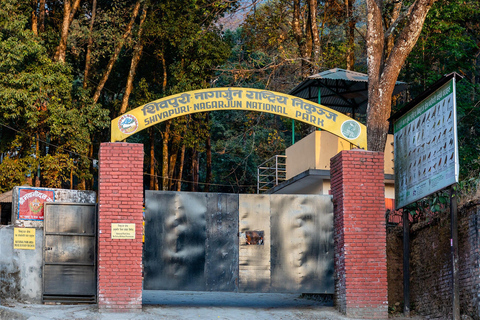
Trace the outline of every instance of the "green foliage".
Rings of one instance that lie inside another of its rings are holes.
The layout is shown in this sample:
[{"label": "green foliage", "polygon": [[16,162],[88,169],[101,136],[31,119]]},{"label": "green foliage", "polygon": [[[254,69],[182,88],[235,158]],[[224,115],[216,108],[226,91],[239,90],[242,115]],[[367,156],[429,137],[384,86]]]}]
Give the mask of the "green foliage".
[{"label": "green foliage", "polygon": [[[17,1],[9,0],[0,3],[0,54],[2,58],[0,62],[0,123],[19,130],[15,132],[5,127],[1,130],[2,136],[1,152],[5,158],[0,167],[12,169],[15,174],[11,181],[25,180],[16,176],[34,169],[31,175],[36,174],[36,167],[39,163],[43,166],[41,175],[45,185],[60,185],[65,177],[59,174],[53,175],[54,170],[67,170],[67,167],[57,168],[47,165],[52,157],[65,159],[86,155],[90,144],[90,136],[94,131],[106,126],[106,112],[98,105],[92,104],[86,93],[74,83],[71,68],[66,64],[55,63],[48,56],[42,41],[27,29],[27,19],[17,12],[18,6]],[[84,160],[77,162],[76,171],[85,175],[88,168]],[[53,145],[61,145],[62,148],[50,148],[50,155],[47,155],[45,142],[48,137]],[[11,182],[3,181],[1,188],[11,188]],[[36,138],[41,149],[36,148],[37,141],[31,138]],[[52,177],[59,180],[51,181]]]}]

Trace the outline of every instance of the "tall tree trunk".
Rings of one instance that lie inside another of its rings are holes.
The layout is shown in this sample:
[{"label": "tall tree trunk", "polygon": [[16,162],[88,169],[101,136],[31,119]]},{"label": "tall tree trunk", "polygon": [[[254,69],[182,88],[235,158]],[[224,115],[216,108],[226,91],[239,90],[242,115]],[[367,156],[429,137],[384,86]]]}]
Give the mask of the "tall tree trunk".
[{"label": "tall tree trunk", "polygon": [[91,63],[91,52],[93,44],[93,28],[95,20],[96,14],[96,8],[97,0],[93,0],[92,5],[92,15],[90,19],[89,34],[86,54],[85,67],[84,75],[83,88],[86,89],[88,85],[88,80]]},{"label": "tall tree trunk", "polygon": [[136,45],[134,46],[134,50],[131,62],[130,70],[128,75],[127,82],[120,110],[120,114],[124,114],[127,109],[129,97],[133,88],[133,82],[135,75],[137,66],[140,60],[142,54],[143,48],[142,35],[144,22],[146,18],[147,12],[147,6],[145,3],[139,24],[138,34],[137,35],[138,39]]},{"label": "tall tree trunk", "polygon": [[310,26],[312,41],[312,50],[311,57],[312,69],[312,73],[317,73],[321,64],[320,62],[321,54],[321,46],[319,32],[317,22],[317,0],[309,0],[308,3],[310,22]]},{"label": "tall tree trunk", "polygon": [[163,76],[162,87],[162,92],[165,93],[167,84],[167,69],[165,57],[163,52],[161,52],[159,57],[162,63]]},{"label": "tall tree trunk", "polygon": [[[212,180],[212,163],[211,142],[211,136],[210,131],[209,131],[206,138],[206,179],[205,192],[209,192],[210,190],[210,184]],[[209,113],[207,113],[206,117],[206,121],[208,127],[209,125]]]},{"label": "tall tree trunk", "polygon": [[[40,157],[40,150],[39,139],[39,135],[37,132],[36,137],[36,145],[35,156],[37,161],[39,161]],[[35,186],[38,187],[40,187],[40,176],[37,171],[35,182]]]},{"label": "tall tree trunk", "polygon": [[38,21],[36,12],[37,2],[38,1],[34,0],[32,3],[33,6],[32,11],[31,24],[32,22],[32,30],[34,34],[34,35],[38,35]]},{"label": "tall tree trunk", "polygon": [[45,0],[40,0],[39,3],[38,22],[38,28],[40,33],[43,33],[45,29]]},{"label": "tall tree trunk", "polygon": [[198,178],[197,169],[198,155],[198,151],[194,148],[193,150],[192,148],[191,165],[191,176],[192,174],[191,182],[192,180],[191,187],[191,191],[195,192],[198,191]]},{"label": "tall tree trunk", "polygon": [[61,36],[59,45],[57,47],[54,59],[56,61],[62,62],[64,63],[65,61],[68,35],[70,26],[72,22],[77,9],[78,9],[81,0],[74,0],[73,6],[69,0],[64,0],[64,9],[63,20],[61,30]]},{"label": "tall tree trunk", "polygon": [[71,167],[70,170],[70,189],[73,189],[73,167]]},{"label": "tall tree trunk", "polygon": [[156,181],[155,172],[155,154],[154,141],[155,143],[154,136],[154,129],[150,127],[149,131],[150,141],[150,184],[149,189],[151,190],[155,190],[155,179]]},{"label": "tall tree trunk", "polygon": [[169,183],[169,179],[168,172],[169,174],[168,165],[169,156],[168,151],[168,144],[170,135],[170,131],[171,121],[169,120],[170,121],[166,121],[165,127],[165,131],[163,133],[163,139],[162,160],[163,158],[162,165],[162,190],[166,191],[168,188]]},{"label": "tall tree trunk", "polygon": [[[369,80],[368,85],[369,104],[367,110],[367,140],[368,150],[377,151],[384,151],[389,126],[388,119],[391,113],[391,97],[400,71],[408,55],[417,41],[420,35],[426,15],[433,4],[436,0],[418,0],[414,2],[408,10],[405,16],[400,15],[396,22],[392,24],[385,35],[384,30],[382,13],[383,7],[382,8],[383,1],[379,0],[366,0],[367,6],[367,35],[366,40],[367,44],[368,76]],[[399,36],[396,41],[388,58],[384,61],[384,50],[389,33],[393,32],[393,28],[408,15],[408,18]]]},{"label": "tall tree trunk", "polygon": [[173,135],[171,151],[169,162],[169,172],[168,177],[172,178],[169,182],[169,190],[173,190],[175,186],[175,181],[173,180],[175,168],[177,160],[178,153],[180,148],[179,149],[181,142],[181,136],[177,134]]},{"label": "tall tree trunk", "polygon": [[[87,190],[93,190],[94,186],[94,179],[95,181],[94,175],[95,177],[94,173],[93,160],[90,164],[90,171],[92,175],[92,177],[86,187]],[[93,159],[93,142],[91,142],[89,148],[89,154],[88,152],[89,159]]]},{"label": "tall tree trunk", "polygon": [[346,56],[347,70],[353,70],[355,62],[355,26],[356,22],[353,13],[354,4],[355,0],[345,0],[346,20],[346,27],[347,49]]},{"label": "tall tree trunk", "polygon": [[185,144],[182,144],[182,146],[180,154],[179,167],[177,179],[177,186],[176,191],[181,191],[181,180],[182,180],[184,164],[186,147]]},{"label": "tall tree trunk", "polygon": [[137,0],[136,4],[135,4],[131,19],[122,37],[119,41],[115,47],[114,52],[107,65],[106,70],[99,83],[94,94],[93,99],[94,103],[98,103],[97,102],[100,96],[102,90],[106,82],[107,81],[115,63],[126,40],[131,34],[132,29],[136,18],[138,16],[141,0]]},{"label": "tall tree trunk", "polygon": [[301,9],[300,4],[300,0],[294,0],[294,7],[292,23],[292,30],[296,41],[298,46],[299,54],[301,59],[301,74],[302,78],[308,77],[309,73],[308,69],[309,69],[308,57],[307,52],[307,44],[306,37],[302,29],[300,21],[300,11]]}]

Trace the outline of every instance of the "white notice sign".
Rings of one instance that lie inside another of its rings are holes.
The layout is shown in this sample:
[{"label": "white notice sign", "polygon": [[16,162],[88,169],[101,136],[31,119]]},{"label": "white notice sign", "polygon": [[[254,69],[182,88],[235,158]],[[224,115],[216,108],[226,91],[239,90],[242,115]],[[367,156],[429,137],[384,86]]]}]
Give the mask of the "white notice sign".
[{"label": "white notice sign", "polygon": [[111,239],[135,239],[135,224],[133,223],[126,223],[122,224],[118,223],[112,223],[111,226]]}]

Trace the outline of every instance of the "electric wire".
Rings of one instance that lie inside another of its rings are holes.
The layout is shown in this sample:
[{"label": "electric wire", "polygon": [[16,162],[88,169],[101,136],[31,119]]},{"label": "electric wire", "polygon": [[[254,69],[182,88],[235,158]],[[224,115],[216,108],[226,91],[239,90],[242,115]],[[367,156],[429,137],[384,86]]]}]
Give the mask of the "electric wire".
[{"label": "electric wire", "polygon": [[[143,175],[152,176],[163,179],[167,179],[175,182],[179,182],[193,184],[207,185],[211,186],[232,187],[245,188],[252,187],[256,187],[256,185],[235,185],[229,184],[231,185],[213,183],[199,182],[192,181],[180,179],[166,177],[158,175],[154,175],[147,173],[143,173]],[[0,122],[0,126],[4,127],[25,136],[32,137],[26,133]],[[77,156],[86,158],[92,161],[98,161],[98,159],[92,158],[67,149],[62,149],[68,152]],[[63,148],[62,146],[51,143],[44,140],[35,138],[35,139],[52,147],[59,148]],[[144,156],[146,155],[144,152]]]}]

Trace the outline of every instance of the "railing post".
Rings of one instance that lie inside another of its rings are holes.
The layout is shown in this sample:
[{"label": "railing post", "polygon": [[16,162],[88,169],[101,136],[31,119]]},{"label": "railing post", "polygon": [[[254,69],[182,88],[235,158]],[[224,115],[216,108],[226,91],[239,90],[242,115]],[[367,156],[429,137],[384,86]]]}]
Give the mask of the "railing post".
[{"label": "railing post", "polygon": [[276,176],[275,181],[275,186],[278,185],[278,155],[276,155],[275,158],[275,178]]}]

